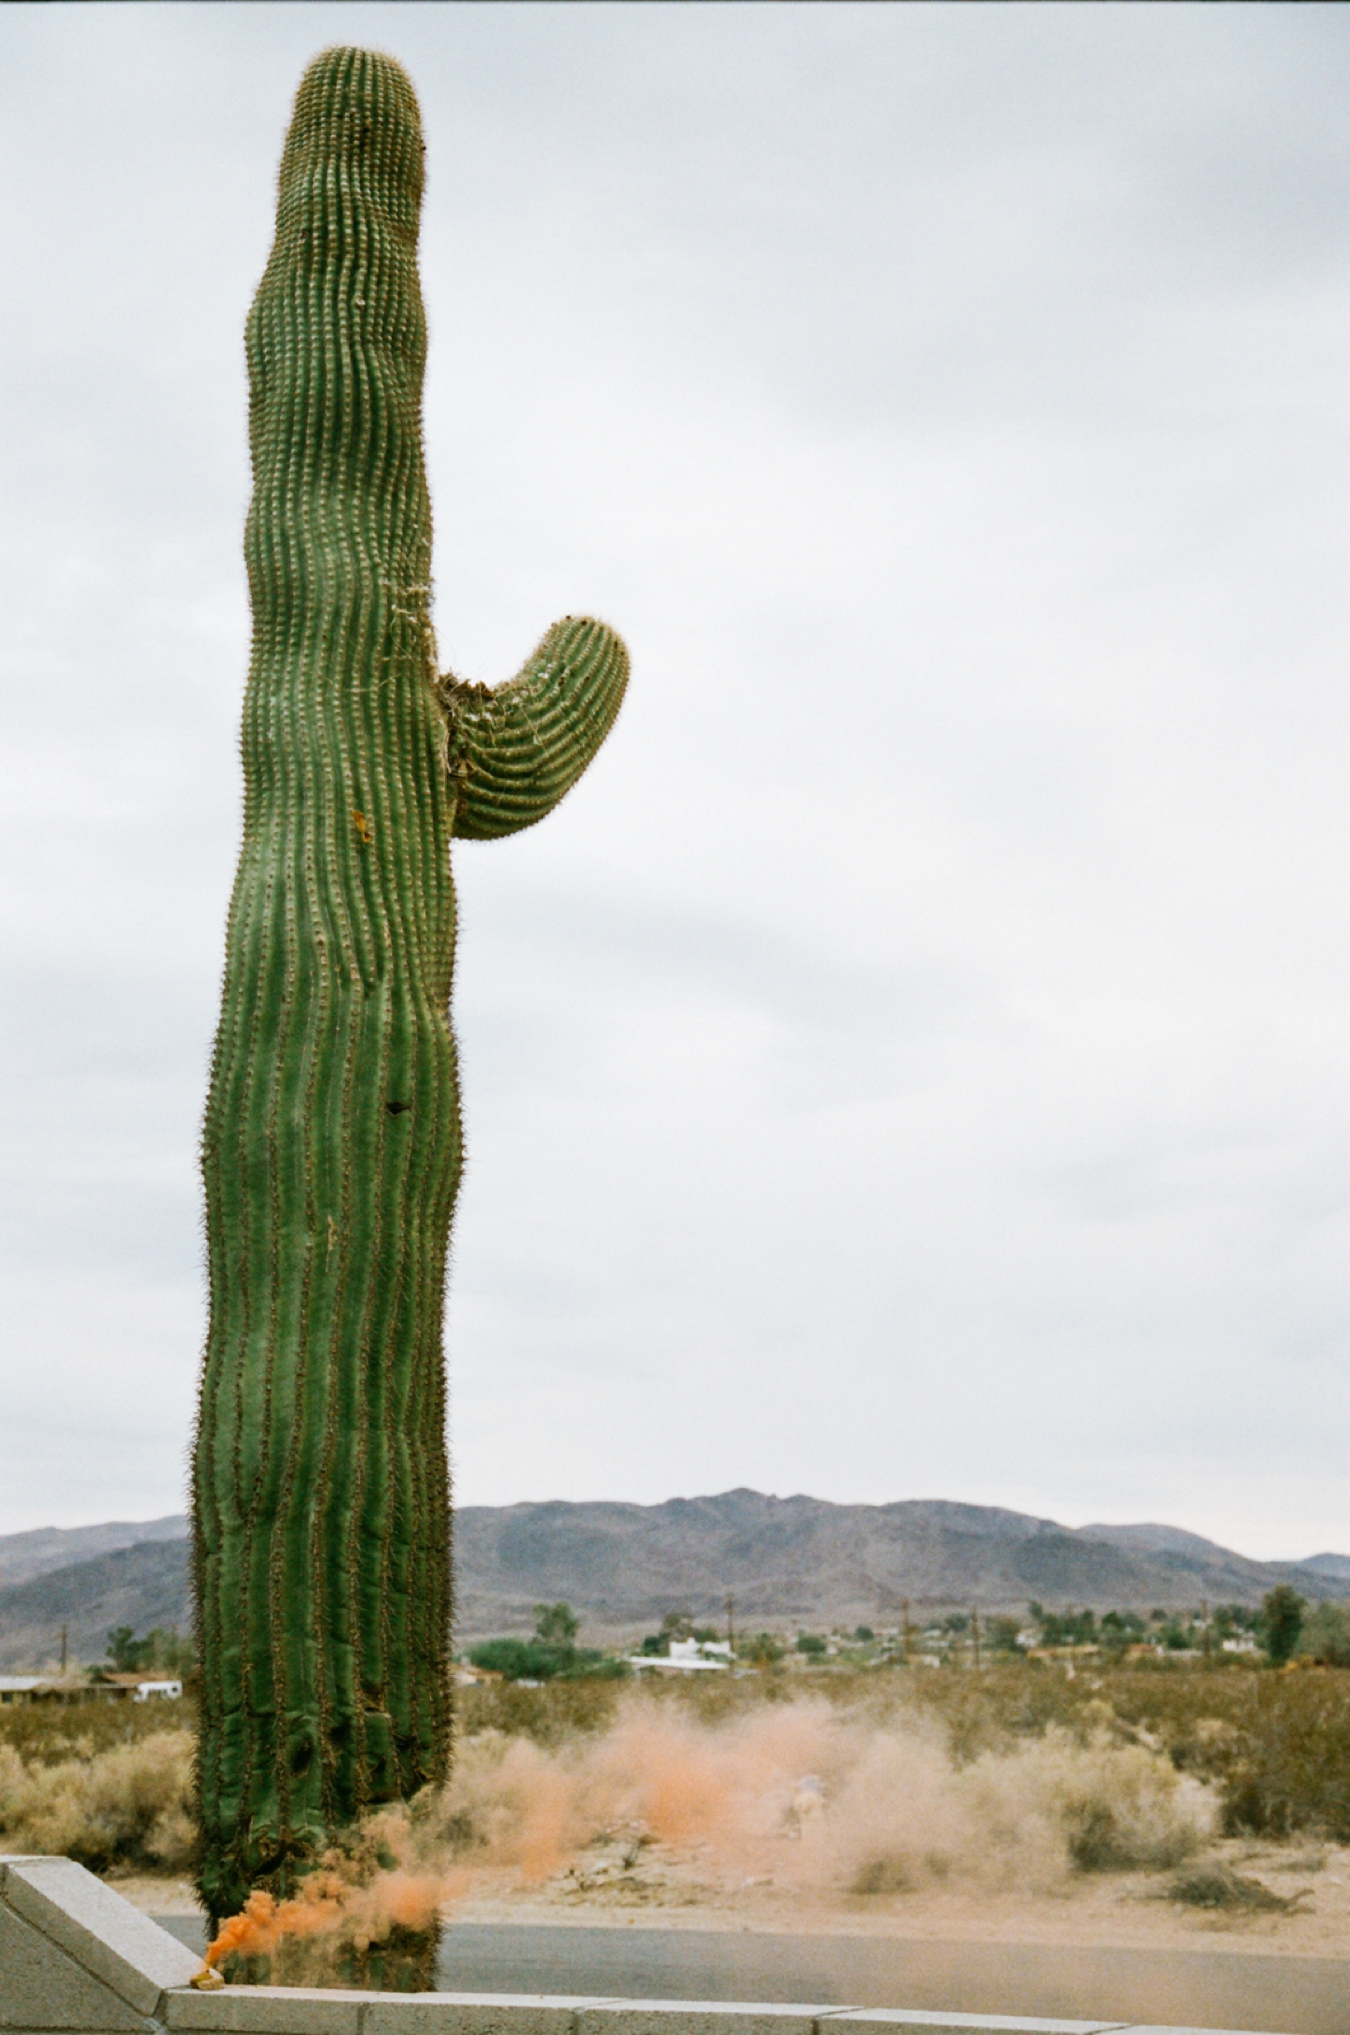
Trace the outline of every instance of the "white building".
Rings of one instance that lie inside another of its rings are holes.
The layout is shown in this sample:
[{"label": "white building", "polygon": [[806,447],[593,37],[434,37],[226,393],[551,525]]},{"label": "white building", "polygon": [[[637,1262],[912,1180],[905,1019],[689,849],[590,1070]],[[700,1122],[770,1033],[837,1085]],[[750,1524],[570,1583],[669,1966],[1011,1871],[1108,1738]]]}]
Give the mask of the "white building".
[{"label": "white building", "polygon": [[730,1668],[731,1646],[725,1642],[699,1642],[691,1638],[687,1640],[671,1640],[669,1654],[629,1656],[629,1662],[635,1669],[679,1672],[726,1671]]}]

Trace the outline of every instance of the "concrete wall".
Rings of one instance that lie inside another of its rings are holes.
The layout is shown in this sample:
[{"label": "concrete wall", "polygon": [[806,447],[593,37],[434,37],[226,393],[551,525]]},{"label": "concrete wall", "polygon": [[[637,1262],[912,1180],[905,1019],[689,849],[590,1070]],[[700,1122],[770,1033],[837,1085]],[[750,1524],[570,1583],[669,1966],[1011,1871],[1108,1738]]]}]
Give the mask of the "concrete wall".
[{"label": "concrete wall", "polygon": [[62,1857],[2,1857],[0,1861],[0,2031],[8,2035],[231,2035],[835,2035],[936,2035],[1166,2035],[1166,2031],[1126,2023],[1027,2019],[804,2004],[792,2006],[438,1993],[415,1995],[292,1988],[232,1987],[201,1993],[188,1985],[200,1959],[83,1868]]}]

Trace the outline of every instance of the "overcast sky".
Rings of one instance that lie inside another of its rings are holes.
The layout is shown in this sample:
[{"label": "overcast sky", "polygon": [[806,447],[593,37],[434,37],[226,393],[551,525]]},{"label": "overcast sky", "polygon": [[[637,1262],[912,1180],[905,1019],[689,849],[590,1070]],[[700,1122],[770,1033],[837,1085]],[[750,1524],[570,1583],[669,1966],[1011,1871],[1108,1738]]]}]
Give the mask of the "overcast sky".
[{"label": "overcast sky", "polygon": [[631,645],[630,699],[602,756],[563,808],[533,833],[455,849],[462,918],[456,992],[470,1158],[455,1228],[448,1342],[460,1502],[685,1496],[739,1485],[860,1502],[943,1496],[1064,1519],[1169,1520],[1263,1557],[1349,1548],[1350,1059],[1347,366],[1350,355],[1350,18],[1342,7],[835,5],[71,5],[0,10],[0,255],[9,295],[0,335],[0,985],[0,1531],[179,1510],[204,1310],[196,1143],[240,820],[237,728],[250,630],[240,544],[248,489],[242,323],[270,244],[276,165],[298,75],[330,41],[374,42],[407,65],[422,100],[430,166],[421,260],[432,336],[426,410],[442,663],[477,681],[508,677],[557,614],[600,613]]}]

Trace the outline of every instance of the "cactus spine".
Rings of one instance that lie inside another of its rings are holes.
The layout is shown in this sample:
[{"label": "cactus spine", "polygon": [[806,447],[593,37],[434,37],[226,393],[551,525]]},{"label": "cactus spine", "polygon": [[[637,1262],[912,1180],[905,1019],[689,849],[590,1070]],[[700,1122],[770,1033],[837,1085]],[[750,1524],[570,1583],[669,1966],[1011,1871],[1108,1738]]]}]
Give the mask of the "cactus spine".
[{"label": "cactus spine", "polygon": [[233,1914],[258,1885],[280,1892],[365,1810],[445,1778],[449,1739],[450,1529],[441,1323],[448,1235],[461,1158],[455,1050],[448,1019],[455,924],[449,841],[508,834],[541,818],[581,774],[616,715],[629,668],[622,642],[602,623],[570,618],[554,626],[517,679],[493,691],[438,676],[429,616],[431,525],[420,435],[425,326],[415,263],[424,152],[411,82],[391,58],[347,47],[320,55],[303,77],[282,159],[275,243],[246,327],[254,491],[244,540],[255,629],[243,720],[244,824],[203,1142],[211,1303],[193,1472],[194,1583],[202,1674],[200,1891],[211,1915]]}]

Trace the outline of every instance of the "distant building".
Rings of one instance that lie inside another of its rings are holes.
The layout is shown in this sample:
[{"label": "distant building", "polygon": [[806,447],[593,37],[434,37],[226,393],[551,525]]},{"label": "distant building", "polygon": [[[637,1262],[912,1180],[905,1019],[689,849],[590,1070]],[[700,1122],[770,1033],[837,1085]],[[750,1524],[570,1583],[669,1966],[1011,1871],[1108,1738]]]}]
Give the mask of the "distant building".
[{"label": "distant building", "polygon": [[42,1686],[42,1677],[8,1676],[0,1676],[0,1704],[26,1703],[32,1699],[35,1691]]},{"label": "distant building", "polygon": [[731,1645],[726,1642],[702,1642],[692,1639],[671,1641],[668,1654],[629,1656],[629,1662],[635,1669],[662,1672],[728,1671],[731,1663]]},{"label": "distant building", "polygon": [[94,1699],[100,1694],[97,1686],[83,1677],[44,1676],[0,1676],[0,1704],[51,1702],[80,1702]]},{"label": "distant building", "polygon": [[182,1679],[149,1676],[143,1673],[100,1670],[91,1685],[95,1695],[105,1700],[175,1700],[181,1698],[183,1691]]}]

